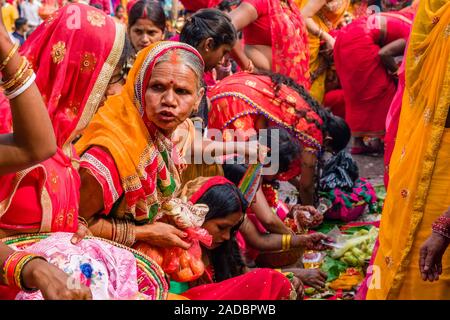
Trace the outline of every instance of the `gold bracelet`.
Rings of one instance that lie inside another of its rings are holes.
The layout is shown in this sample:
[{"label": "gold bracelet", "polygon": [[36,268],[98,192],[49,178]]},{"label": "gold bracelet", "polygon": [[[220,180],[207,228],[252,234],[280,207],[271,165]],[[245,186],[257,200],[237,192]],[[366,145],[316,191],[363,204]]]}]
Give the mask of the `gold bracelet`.
[{"label": "gold bracelet", "polygon": [[34,71],[30,68],[29,67],[23,74],[23,79],[18,79],[16,84],[7,90],[4,91],[6,96],[8,96],[12,94],[18,90],[30,80],[34,73]]},{"label": "gold bracelet", "polygon": [[79,223],[83,225],[87,228],[89,227],[89,225],[87,221],[84,217],[80,216],[78,216],[78,219]]},{"label": "gold bracelet", "polygon": [[285,251],[286,249],[286,234],[283,234],[282,237],[282,250]]},{"label": "gold bracelet", "polygon": [[15,43],[13,47],[10,51],[5,59],[0,66],[0,71],[2,71],[7,65],[12,57],[17,51],[19,47],[19,44],[17,43]]},{"label": "gold bracelet", "polygon": [[286,250],[289,250],[291,247],[291,240],[292,236],[293,235],[290,234],[286,235]]},{"label": "gold bracelet", "polygon": [[9,89],[17,83],[23,75],[23,74],[29,66],[28,60],[24,57],[23,56],[23,61],[17,72],[15,74],[11,79],[5,82],[0,83],[4,90],[8,90]]}]

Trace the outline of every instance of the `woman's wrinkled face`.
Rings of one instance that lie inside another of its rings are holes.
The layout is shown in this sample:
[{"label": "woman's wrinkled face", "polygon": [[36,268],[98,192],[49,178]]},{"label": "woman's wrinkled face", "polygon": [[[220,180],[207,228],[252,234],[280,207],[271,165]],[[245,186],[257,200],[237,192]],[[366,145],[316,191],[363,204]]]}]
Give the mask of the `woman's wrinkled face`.
[{"label": "woman's wrinkled face", "polygon": [[138,19],[134,25],[129,29],[130,40],[132,44],[136,51],[139,51],[153,43],[163,40],[164,32],[154,24],[151,20],[145,19]]},{"label": "woman's wrinkled face", "polygon": [[181,62],[166,61],[158,63],[154,68],[145,93],[145,108],[148,119],[156,125],[164,134],[169,135],[174,132],[177,127],[189,117],[193,110],[197,110],[204,92],[203,88],[198,89],[198,80],[196,75],[192,69]]},{"label": "woman's wrinkled face", "polygon": [[209,71],[216,67],[216,66],[220,64],[226,54],[227,54],[231,51],[232,47],[232,46],[228,44],[224,44],[214,49],[210,49],[198,50],[200,51],[205,63],[205,71]]},{"label": "woman's wrinkled face", "polygon": [[205,222],[202,226],[205,229],[212,235],[213,239],[212,245],[208,249],[214,249],[221,245],[225,241],[230,240],[231,236],[231,230],[238,225],[241,221],[243,217],[243,212],[235,212],[224,217],[211,219]]}]

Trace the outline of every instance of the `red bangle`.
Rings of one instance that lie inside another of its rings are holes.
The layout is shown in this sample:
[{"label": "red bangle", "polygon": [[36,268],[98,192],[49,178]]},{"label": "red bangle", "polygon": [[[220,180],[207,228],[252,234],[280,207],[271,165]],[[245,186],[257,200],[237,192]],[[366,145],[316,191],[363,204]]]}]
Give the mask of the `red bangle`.
[{"label": "red bangle", "polygon": [[11,254],[8,257],[5,261],[3,267],[4,278],[4,282],[7,286],[12,287],[16,287],[14,288],[20,289],[20,283],[19,286],[16,282],[15,277],[15,272],[16,268],[19,263],[24,257],[28,255],[28,253],[21,251],[16,251]]},{"label": "red bangle", "polygon": [[440,216],[432,225],[432,231],[441,235],[445,237],[450,239],[450,218],[445,216]]},{"label": "red bangle", "polygon": [[45,260],[43,257],[33,254],[28,253],[23,251],[14,251],[5,261],[3,267],[4,278],[4,282],[7,286],[21,290],[29,292],[38,290],[34,288],[29,288],[25,287],[22,276],[22,271],[26,264],[32,260],[37,258]]}]

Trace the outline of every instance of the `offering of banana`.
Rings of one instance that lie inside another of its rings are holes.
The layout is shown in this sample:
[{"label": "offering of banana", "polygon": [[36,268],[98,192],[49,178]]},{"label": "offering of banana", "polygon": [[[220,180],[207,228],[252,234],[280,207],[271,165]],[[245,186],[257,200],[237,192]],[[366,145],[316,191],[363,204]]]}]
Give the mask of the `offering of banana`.
[{"label": "offering of banana", "polygon": [[364,229],[359,231],[345,239],[342,243],[342,247],[334,249],[330,256],[334,259],[338,259],[349,266],[354,267],[361,267],[365,265],[370,260],[373,250],[378,234],[378,228],[373,227],[368,231]]}]

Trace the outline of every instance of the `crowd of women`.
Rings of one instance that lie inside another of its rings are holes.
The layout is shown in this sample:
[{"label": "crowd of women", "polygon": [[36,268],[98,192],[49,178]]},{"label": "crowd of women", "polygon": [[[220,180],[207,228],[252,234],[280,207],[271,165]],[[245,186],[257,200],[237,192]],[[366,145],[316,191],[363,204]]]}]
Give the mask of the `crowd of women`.
[{"label": "crowd of women", "polygon": [[[446,127],[449,102],[450,6],[446,0],[395,1],[395,9],[383,1],[383,12],[371,14],[367,8],[373,3],[338,0],[304,0],[182,1],[189,13],[179,34],[169,37],[164,9],[158,1],[139,0],[122,5],[116,12],[127,8],[126,18],[116,19],[87,4],[69,3],[51,14],[19,48],[11,42],[3,23],[0,27],[1,119],[0,186],[0,236],[7,245],[0,244],[0,298],[7,299],[302,299],[304,287],[324,288],[327,275],[318,269],[305,269],[300,261],[303,250],[327,251],[334,240],[323,233],[306,231],[323,223],[323,212],[317,211],[321,167],[325,156],[343,153],[352,138],[352,154],[379,154],[386,143],[386,182],[388,194],[381,222],[380,237],[371,263],[381,272],[381,287],[361,286],[368,299],[422,298],[449,299],[450,258],[444,252],[450,241],[450,213],[441,215],[450,204],[448,197]],[[286,263],[281,269],[259,268],[258,254],[289,251],[300,253],[296,263]],[[294,202],[277,189],[288,181],[299,194]],[[276,163],[277,171],[267,171]]]}]

